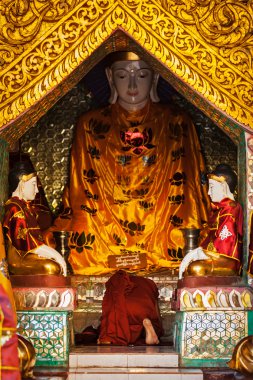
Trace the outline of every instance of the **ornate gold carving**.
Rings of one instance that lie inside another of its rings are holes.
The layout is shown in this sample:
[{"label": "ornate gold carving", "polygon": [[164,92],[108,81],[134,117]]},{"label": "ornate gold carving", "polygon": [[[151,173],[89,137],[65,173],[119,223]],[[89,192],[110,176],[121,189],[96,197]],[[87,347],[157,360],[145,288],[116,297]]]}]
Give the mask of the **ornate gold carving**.
[{"label": "ornate gold carving", "polygon": [[253,300],[253,294],[251,290],[246,288],[236,289],[225,288],[223,289],[218,288],[214,288],[211,290],[207,290],[194,289],[190,291],[188,289],[180,291],[179,302],[179,306],[180,310],[195,310],[199,309],[214,310],[221,310],[225,308],[229,308],[232,310],[246,310],[252,308]]},{"label": "ornate gold carving", "polygon": [[0,16],[1,26],[0,41],[3,43],[0,48],[1,55],[0,64],[2,68],[7,64],[12,62],[17,56],[25,51],[25,45],[31,42],[35,38],[43,37],[43,33],[50,28],[50,25],[60,20],[69,12],[73,9],[77,2],[77,0],[69,0],[64,2],[61,0],[49,1],[39,0],[35,1],[27,0],[12,0],[4,2],[0,5]]},{"label": "ornate gold carving", "polygon": [[[252,107],[253,97],[252,42],[252,17],[253,9],[252,2],[229,0],[225,2],[218,0],[173,0],[169,1],[161,0],[121,0],[116,1],[110,0],[79,1],[75,0],[62,1],[38,0],[9,0],[0,4],[0,63],[1,67],[0,84],[0,127],[6,126],[30,109],[33,120],[27,120],[30,127],[38,118],[37,114],[40,109],[36,104],[68,77],[107,40],[109,36],[119,28],[128,34],[176,76],[193,88],[196,92],[237,122],[247,126],[253,125]],[[18,138],[28,126],[26,121],[20,122],[20,132],[13,135]],[[111,50],[117,50],[112,45]]]},{"label": "ornate gold carving", "polygon": [[[134,0],[126,2],[131,10],[131,16],[136,19],[138,14],[145,23],[144,29],[136,24],[134,29],[127,30],[135,37],[137,29],[142,30],[137,37],[143,46],[152,53],[177,75],[209,100],[238,121],[249,126],[249,117],[252,122],[253,84],[253,75],[252,54],[253,38],[252,34],[253,26],[253,7],[243,2],[230,1],[225,3],[218,0],[214,1],[204,1],[194,0],[190,2],[186,0],[162,1],[155,2]],[[159,3],[165,8],[160,8]],[[240,109],[241,105],[245,110]]]},{"label": "ornate gold carving", "polygon": [[205,1],[195,0],[190,1],[184,0],[174,1],[158,0],[162,7],[172,15],[178,19],[184,24],[191,26],[200,34],[203,39],[212,45],[226,49],[240,46],[250,40],[252,32],[253,19],[252,18],[252,5],[250,1],[244,0],[235,1],[235,0],[224,1],[204,0]]}]

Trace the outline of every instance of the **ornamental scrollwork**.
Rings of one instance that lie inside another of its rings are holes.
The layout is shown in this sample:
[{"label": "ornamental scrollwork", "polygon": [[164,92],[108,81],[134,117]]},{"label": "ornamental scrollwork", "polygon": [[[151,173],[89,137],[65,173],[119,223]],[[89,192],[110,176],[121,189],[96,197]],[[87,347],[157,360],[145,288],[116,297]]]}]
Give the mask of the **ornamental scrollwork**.
[{"label": "ornamental scrollwork", "polygon": [[130,37],[155,58],[174,75],[196,91],[200,95],[238,122],[248,126],[252,124],[252,108],[253,100],[252,81],[253,77],[252,58],[253,52],[252,20],[253,8],[252,1],[218,0],[109,0],[6,0],[0,3],[0,81],[1,126],[5,126],[33,106],[66,79],[119,29]]},{"label": "ornamental scrollwork", "polygon": [[[139,41],[143,42],[145,48],[155,55],[180,77],[200,92],[212,102],[216,101],[220,109],[227,112],[230,109],[234,118],[243,123],[247,123],[247,111],[236,107],[235,103],[239,101],[241,105],[246,104],[249,113],[253,103],[252,82],[248,80],[248,77],[253,75],[252,62],[249,51],[244,47],[239,46],[232,49],[218,48],[209,48],[194,28],[189,27],[190,22],[186,15],[186,10],[193,11],[189,4],[195,3],[195,12],[211,1],[200,1],[184,2],[189,8],[185,7],[185,12],[180,11],[180,7],[183,1],[177,0],[168,2],[164,0],[163,5],[167,4],[167,8],[172,13],[172,9],[179,9],[179,14],[185,15],[185,23],[179,23],[178,18],[166,16],[163,9],[158,3],[147,0],[140,1],[136,0],[125,1],[130,7],[132,15],[138,14],[142,21],[146,23],[146,28],[142,28],[137,21],[133,29],[126,24],[127,31],[137,37]],[[227,54],[226,59],[221,59],[220,49],[223,51],[223,55]],[[227,50],[233,51],[235,55],[230,57]],[[239,53],[236,60],[236,53],[241,50],[245,53]],[[148,27],[155,33],[148,33]],[[244,70],[240,69],[240,62],[243,66]],[[178,8],[172,8],[172,3],[176,7]],[[216,3],[220,1],[214,1],[211,3]],[[249,39],[246,44],[250,44]],[[161,36],[160,40],[157,36]]]},{"label": "ornamental scrollwork", "polygon": [[190,1],[186,0],[175,0],[173,1],[161,0],[156,1],[168,12],[174,17],[185,25],[195,29],[198,34],[210,45],[218,48],[219,54],[226,59],[227,59],[239,69],[252,79],[253,77],[252,63],[253,55],[253,5],[252,1],[246,0],[194,0]]},{"label": "ornamental scrollwork", "polygon": [[[58,22],[64,19],[74,8],[78,7],[79,0],[34,0],[9,0],[0,2],[0,68],[3,68],[7,64],[12,62],[16,57],[24,52],[29,44],[30,44],[36,39],[44,38],[48,30]],[[87,5],[86,10],[87,14],[82,16],[83,24],[86,24],[85,16],[94,22],[97,20],[110,1],[103,0],[94,2],[86,1]],[[75,38],[74,25],[65,27],[63,22],[63,29],[61,35],[63,39]],[[79,19],[76,19],[76,23],[79,23]],[[100,3],[104,4],[101,8]]]},{"label": "ornamental scrollwork", "polygon": [[[0,54],[3,64],[13,60],[16,54],[21,55],[27,48],[27,52],[21,60],[18,56],[16,61],[12,64],[10,69],[5,71],[2,66],[2,78],[0,78],[0,101],[2,104],[9,99],[16,93],[24,88],[33,80],[42,78],[42,82],[28,95],[28,99],[32,97],[37,100],[48,90],[48,85],[56,85],[60,80],[68,75],[81,61],[87,57],[88,49],[93,50],[99,39],[92,33],[85,34],[90,27],[97,21],[103,12],[99,6],[99,2],[89,2],[91,7],[83,6],[79,6],[73,13],[69,15],[70,8],[64,7],[66,13],[64,23],[54,21],[57,26],[52,32],[51,28],[48,32],[42,39],[37,29],[42,25],[41,14],[35,28],[38,34],[36,40],[37,43],[33,44],[31,40],[28,45],[25,41],[21,47],[22,36],[21,29],[17,28],[16,39],[14,46],[12,46],[13,38],[11,39],[11,43],[0,45]],[[59,69],[52,70],[49,80],[43,81],[44,73],[58,61],[60,56],[62,59]],[[59,17],[57,13],[53,13],[50,18],[44,10],[43,16],[45,21],[53,23],[53,15],[55,19]],[[79,38],[83,39],[77,48],[78,53],[73,52],[72,46],[77,42]],[[29,26],[31,26],[31,20],[36,18],[30,16],[29,8],[26,10],[29,15]],[[29,38],[33,39],[35,32],[32,28]],[[72,7],[77,0],[69,0]],[[44,4],[50,4],[52,1],[44,0]],[[3,33],[4,28],[2,28],[2,34],[7,38],[7,32]],[[25,21],[19,21],[19,25],[25,24]],[[101,32],[100,39],[102,43],[103,34]],[[58,4],[62,1],[57,0]],[[32,0],[29,4],[33,4]]]},{"label": "ornamental scrollwork", "polygon": [[252,30],[252,5],[250,1],[240,0],[229,0],[225,1],[221,0],[191,0],[193,1],[181,0],[168,1],[166,0],[158,0],[162,7],[181,22],[187,25],[194,25],[203,38],[213,45],[220,47],[225,45],[228,47],[233,47],[244,42],[251,36]]}]

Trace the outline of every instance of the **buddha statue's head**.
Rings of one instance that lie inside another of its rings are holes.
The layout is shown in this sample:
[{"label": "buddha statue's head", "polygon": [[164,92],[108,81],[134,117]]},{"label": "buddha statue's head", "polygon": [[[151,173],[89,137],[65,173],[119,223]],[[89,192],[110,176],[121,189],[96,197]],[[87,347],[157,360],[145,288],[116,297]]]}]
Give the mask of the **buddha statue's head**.
[{"label": "buddha statue's head", "polygon": [[231,167],[227,164],[220,164],[208,175],[209,181],[209,188],[208,193],[210,197],[213,202],[220,202],[222,199],[227,198],[234,200],[234,196],[233,194],[235,190],[237,183],[237,176]]},{"label": "buddha statue's head", "polygon": [[37,177],[36,173],[34,169],[30,163],[25,161],[21,161],[16,163],[12,169],[9,174],[9,186],[10,192],[12,196],[17,196],[17,197],[26,201],[30,201],[34,200],[36,195],[38,192],[37,181]]},{"label": "buddha statue's head", "polygon": [[156,90],[159,74],[154,73],[151,67],[137,55],[131,52],[117,52],[115,53],[111,53],[108,59],[108,66],[106,69],[106,73],[111,90],[111,95],[109,101],[112,104],[118,102],[122,107],[128,111],[133,111],[141,109],[145,106],[150,98],[153,102],[158,102],[159,100]]}]

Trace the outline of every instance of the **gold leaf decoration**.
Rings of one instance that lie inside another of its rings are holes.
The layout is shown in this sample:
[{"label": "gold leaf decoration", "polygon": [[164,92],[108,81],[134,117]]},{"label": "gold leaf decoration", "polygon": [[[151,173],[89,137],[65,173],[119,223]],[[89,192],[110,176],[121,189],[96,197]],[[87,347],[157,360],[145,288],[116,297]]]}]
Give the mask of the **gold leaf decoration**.
[{"label": "gold leaf decoration", "polygon": [[92,1],[62,0],[9,0],[0,3],[0,136],[10,142],[15,141],[29,128],[63,95],[95,64],[107,53],[125,48],[126,44],[118,36],[124,33],[131,46],[131,39],[136,42],[136,49],[143,49],[143,55],[149,53],[152,63],[156,58],[156,66],[172,84],[182,88],[182,93],[188,85],[188,99],[193,94],[193,103],[201,108],[226,130],[228,122],[243,128],[252,127],[253,123],[252,107],[253,103],[253,71],[252,67],[253,43],[253,2],[244,0],[169,0],[96,0]]}]

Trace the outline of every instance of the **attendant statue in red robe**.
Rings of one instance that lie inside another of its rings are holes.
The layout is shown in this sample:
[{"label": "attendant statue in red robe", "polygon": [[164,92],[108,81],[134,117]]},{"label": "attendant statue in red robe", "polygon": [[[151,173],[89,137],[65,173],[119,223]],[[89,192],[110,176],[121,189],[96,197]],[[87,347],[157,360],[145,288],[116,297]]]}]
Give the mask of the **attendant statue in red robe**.
[{"label": "attendant statue in red robe", "polygon": [[31,203],[33,201],[38,190],[37,185],[37,176],[33,169],[28,162],[24,161],[15,164],[9,175],[9,179],[10,191],[12,195],[5,205],[5,214],[3,224],[4,230],[8,241],[7,256],[8,265],[10,274],[21,275],[45,275],[43,274],[52,275],[66,275],[66,264],[62,256],[54,249],[46,245],[43,239],[40,228],[38,224],[36,211]]},{"label": "attendant statue in red robe", "polygon": [[171,105],[160,104],[156,91],[158,77],[147,63],[131,52],[118,52],[111,55],[106,72],[111,88],[110,105],[98,110],[92,110],[81,117],[78,122],[72,146],[69,182],[65,189],[63,197],[64,212],[57,218],[47,236],[49,243],[53,231],[72,231],[70,242],[71,253],[69,259],[75,274],[90,275],[99,275],[125,268],[137,272],[148,273],[164,268],[179,268],[184,242],[181,228],[202,228],[202,222],[207,220],[207,209],[208,201],[207,190],[201,183],[201,174],[205,169],[198,138],[193,124],[189,116]]},{"label": "attendant statue in red robe", "polygon": [[237,175],[228,164],[219,164],[209,176],[209,194],[212,201],[211,205],[212,209],[207,226],[202,232],[200,247],[188,253],[183,260],[180,266],[179,273],[179,279],[183,276],[235,276],[240,274],[242,263],[242,246],[243,224],[243,211],[241,205],[235,201],[233,194],[235,190],[237,182]]}]

